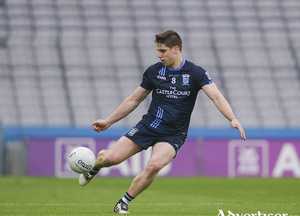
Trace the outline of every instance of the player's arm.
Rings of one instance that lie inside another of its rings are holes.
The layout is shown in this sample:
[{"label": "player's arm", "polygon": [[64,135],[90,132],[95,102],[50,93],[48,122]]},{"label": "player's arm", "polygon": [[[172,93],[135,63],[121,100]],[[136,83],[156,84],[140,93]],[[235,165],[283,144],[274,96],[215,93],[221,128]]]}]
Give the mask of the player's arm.
[{"label": "player's arm", "polygon": [[132,112],[133,110],[137,108],[140,103],[144,100],[151,91],[143,88],[139,86],[134,92],[134,93],[124,100],[122,104],[119,106],[117,110],[106,119],[104,120],[100,119],[92,123],[93,129],[98,132],[105,130],[115,123],[122,119]]},{"label": "player's arm", "polygon": [[213,101],[215,105],[219,110],[231,123],[232,127],[236,128],[240,131],[241,137],[242,139],[246,140],[246,139],[245,133],[242,126],[238,120],[235,116],[233,112],[231,107],[228,102],[225,98],[221,93],[214,82],[210,84],[204,85],[202,88],[203,90],[209,98]]}]

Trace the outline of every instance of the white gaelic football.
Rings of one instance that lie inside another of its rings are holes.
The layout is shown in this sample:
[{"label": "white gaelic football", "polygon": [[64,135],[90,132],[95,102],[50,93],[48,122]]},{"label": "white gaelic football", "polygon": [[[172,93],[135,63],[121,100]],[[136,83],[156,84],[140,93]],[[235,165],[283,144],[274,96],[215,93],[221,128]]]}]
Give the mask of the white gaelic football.
[{"label": "white gaelic football", "polygon": [[82,174],[88,172],[92,169],[95,164],[95,156],[93,152],[88,148],[84,147],[76,147],[69,155],[68,160],[70,168],[75,172],[78,173]]}]

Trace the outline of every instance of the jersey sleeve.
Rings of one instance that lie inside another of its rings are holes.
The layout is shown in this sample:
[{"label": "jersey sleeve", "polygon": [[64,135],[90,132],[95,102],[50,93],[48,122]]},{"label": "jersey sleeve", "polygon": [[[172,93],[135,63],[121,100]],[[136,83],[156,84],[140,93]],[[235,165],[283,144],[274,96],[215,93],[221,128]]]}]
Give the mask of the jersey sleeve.
[{"label": "jersey sleeve", "polygon": [[151,67],[149,67],[143,74],[143,76],[142,81],[140,85],[141,87],[146,89],[148,90],[152,90],[154,88],[153,85],[151,77]]},{"label": "jersey sleeve", "polygon": [[196,79],[199,90],[200,89],[205,85],[213,83],[213,81],[208,72],[203,69],[204,68],[198,67],[197,70],[197,77]]}]

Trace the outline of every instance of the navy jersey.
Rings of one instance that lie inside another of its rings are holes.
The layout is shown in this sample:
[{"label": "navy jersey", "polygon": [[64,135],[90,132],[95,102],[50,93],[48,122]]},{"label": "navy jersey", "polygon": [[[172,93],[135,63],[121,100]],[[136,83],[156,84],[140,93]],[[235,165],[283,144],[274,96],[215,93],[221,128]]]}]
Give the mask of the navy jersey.
[{"label": "navy jersey", "polygon": [[152,100],[147,114],[143,116],[143,122],[159,133],[168,134],[183,133],[183,134],[187,133],[190,121],[191,114],[194,107],[196,98],[199,91],[204,85],[209,84],[213,82],[208,73],[202,68],[184,59],[182,66],[180,68],[176,69],[169,68],[165,66],[160,62],[150,66],[144,73],[142,82],[140,86],[148,90],[152,90]]}]

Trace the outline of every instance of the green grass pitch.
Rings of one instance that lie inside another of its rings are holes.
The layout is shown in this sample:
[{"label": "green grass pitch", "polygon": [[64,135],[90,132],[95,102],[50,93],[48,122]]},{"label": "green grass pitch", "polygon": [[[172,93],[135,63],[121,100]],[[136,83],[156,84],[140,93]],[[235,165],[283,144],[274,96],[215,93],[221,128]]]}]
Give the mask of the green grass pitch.
[{"label": "green grass pitch", "polygon": [[[300,216],[300,180],[293,178],[272,179],[270,178],[237,178],[233,179],[223,178],[205,178],[201,177],[187,178],[172,178],[157,178],[151,186],[128,205],[132,215],[157,215],[161,216],[170,215],[208,215],[221,216],[219,209],[222,210],[225,216],[229,215],[229,211],[237,216],[242,214],[246,216],[258,216],[258,212],[267,216],[282,216],[287,213],[290,216]],[[59,215],[85,216],[117,215],[112,212],[115,203],[124,195],[130,184],[133,178],[103,178],[97,177],[88,185],[84,187],[78,186],[78,180],[73,178],[68,179],[52,178],[12,177],[0,177],[0,215],[11,216],[23,215],[52,216]]]}]

